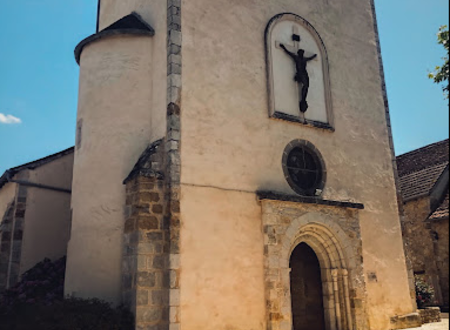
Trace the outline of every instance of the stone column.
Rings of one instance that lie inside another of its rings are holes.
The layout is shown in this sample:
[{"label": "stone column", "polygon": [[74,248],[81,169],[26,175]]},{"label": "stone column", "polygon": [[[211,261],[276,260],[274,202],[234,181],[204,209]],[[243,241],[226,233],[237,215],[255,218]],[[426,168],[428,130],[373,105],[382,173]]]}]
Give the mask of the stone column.
[{"label": "stone column", "polygon": [[164,218],[164,184],[162,176],[156,175],[147,176],[140,172],[136,177],[128,179],[126,183],[127,198],[126,203],[126,222],[124,232],[123,268],[122,279],[122,289],[124,302],[136,316],[136,329],[147,329],[151,327],[160,330],[169,330],[169,294],[170,284],[169,261],[169,237],[168,226]]}]

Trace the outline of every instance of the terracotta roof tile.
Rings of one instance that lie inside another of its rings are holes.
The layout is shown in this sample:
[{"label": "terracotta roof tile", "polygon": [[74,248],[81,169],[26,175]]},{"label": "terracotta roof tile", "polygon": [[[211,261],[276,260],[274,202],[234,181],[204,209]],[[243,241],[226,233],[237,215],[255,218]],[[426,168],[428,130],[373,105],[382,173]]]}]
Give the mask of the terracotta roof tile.
[{"label": "terracotta roof tile", "polygon": [[397,157],[397,161],[399,174],[400,177],[412,173],[435,166],[441,164],[449,162],[449,139],[418,149]]},{"label": "terracotta roof tile", "polygon": [[400,156],[397,159],[398,168],[400,179],[400,185],[403,197],[405,201],[429,194],[432,189],[449,163],[449,139],[421,148]]},{"label": "terracotta roof tile", "polygon": [[431,190],[434,186],[439,178],[446,167],[448,163],[438,165],[434,166],[404,176],[400,178],[400,184],[402,192],[403,197],[405,201],[422,196],[429,194]]}]

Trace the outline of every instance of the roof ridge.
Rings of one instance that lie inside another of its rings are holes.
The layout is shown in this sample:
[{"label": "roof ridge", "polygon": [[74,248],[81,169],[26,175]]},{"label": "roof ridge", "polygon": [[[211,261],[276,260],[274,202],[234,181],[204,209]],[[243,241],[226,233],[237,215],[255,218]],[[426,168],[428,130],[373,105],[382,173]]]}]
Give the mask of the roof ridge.
[{"label": "roof ridge", "polygon": [[417,153],[426,149],[431,149],[429,148],[435,147],[439,145],[449,143],[450,141],[450,139],[446,139],[441,141],[440,141],[424,146],[417,149],[415,149],[405,153],[398,156],[397,157],[397,158],[401,158],[405,156],[411,155]]},{"label": "roof ridge", "polygon": [[54,160],[67,155],[73,153],[75,149],[74,146],[66,149],[39,159],[11,168],[6,170],[4,174],[0,178],[0,189],[4,186],[8,180],[7,179],[7,174],[14,175],[20,171],[24,169],[34,169],[38,167],[42,166]]}]

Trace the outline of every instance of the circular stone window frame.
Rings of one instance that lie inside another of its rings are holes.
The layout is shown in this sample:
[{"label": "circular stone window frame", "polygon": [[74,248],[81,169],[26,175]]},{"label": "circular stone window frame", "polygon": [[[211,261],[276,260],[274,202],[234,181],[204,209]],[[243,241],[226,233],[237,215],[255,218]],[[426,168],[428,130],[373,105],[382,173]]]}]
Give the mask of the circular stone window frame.
[{"label": "circular stone window frame", "polygon": [[[284,151],[282,160],[282,164],[284,175],[290,187],[298,194],[303,197],[311,197],[320,198],[323,194],[324,189],[326,185],[327,177],[327,171],[325,162],[323,157],[321,153],[311,142],[304,140],[294,140],[287,145]],[[317,184],[317,186],[313,188],[314,192],[307,190],[303,189],[297,185],[291,177],[289,171],[287,164],[290,153],[296,148],[300,148],[304,149],[310,153],[316,160],[321,168],[320,169],[322,173],[321,182]]]}]

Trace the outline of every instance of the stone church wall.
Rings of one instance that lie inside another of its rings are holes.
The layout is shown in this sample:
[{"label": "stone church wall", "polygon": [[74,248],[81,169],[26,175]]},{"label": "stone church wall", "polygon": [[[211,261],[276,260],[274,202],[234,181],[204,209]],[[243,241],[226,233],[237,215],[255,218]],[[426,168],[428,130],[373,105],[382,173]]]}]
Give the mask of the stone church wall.
[{"label": "stone church wall", "polygon": [[[314,221],[319,228],[331,239],[334,250],[323,244],[319,260],[330,259],[326,282],[333,312],[328,313],[332,330],[339,325],[349,330],[375,329],[388,330],[392,329],[391,317],[408,314],[414,311],[410,298],[398,210],[386,99],[371,1],[327,0],[212,1],[208,0],[130,1],[102,0],[100,29],[135,10],[156,30],[152,41],[139,37],[117,36],[86,46],[81,57],[80,98],[72,206],[74,211],[66,293],[82,297],[94,296],[120,303],[122,288],[125,300],[136,312],[139,328],[158,328],[174,330],[289,330],[289,306],[283,305],[279,313],[271,313],[278,301],[271,297],[271,262],[288,263],[288,249],[284,244],[284,254],[269,256],[269,230],[284,230],[283,225],[296,224],[291,231],[309,229],[295,213],[279,228],[269,228],[263,223],[267,218],[257,192],[266,191],[295,196],[285,177],[282,164],[284,149],[294,140],[308,141],[320,151],[328,172],[322,199],[365,204],[359,212],[348,211],[342,204],[332,211],[321,209]],[[266,51],[264,32],[271,18],[286,12],[296,13],[313,25],[322,39],[328,54],[330,92],[333,127],[323,125],[319,128],[270,117]],[[121,184],[149,143],[164,137],[164,186],[155,185],[164,196],[164,218],[152,208],[160,202],[147,200],[154,191],[145,187],[150,183],[141,178]],[[161,254],[155,245],[169,241],[168,249]],[[289,292],[281,284],[273,296]],[[160,274],[171,283],[156,280]],[[162,300],[152,300],[162,290]],[[329,212],[343,215],[331,219]],[[305,205],[311,213],[316,207]],[[138,215],[129,210],[138,207]]]},{"label": "stone church wall", "polygon": [[[40,262],[46,257],[54,261],[66,256],[71,222],[71,215],[70,206],[71,194],[69,193],[46,190],[29,187],[26,190],[26,212],[23,237],[22,254],[20,266],[20,273],[22,274]],[[61,158],[39,167],[33,171],[29,171],[29,181],[34,183],[43,184],[64,189],[71,190],[72,184],[73,162],[73,154],[69,154]]]},{"label": "stone church wall", "polygon": [[[263,3],[235,1],[199,1],[183,2],[182,13],[183,62],[182,85],[182,165],[181,176],[182,196],[181,267],[189,274],[194,271],[193,252],[201,248],[197,242],[188,237],[210,237],[213,233],[216,242],[243,245],[243,250],[233,258],[243,258],[257,247],[246,246],[237,238],[228,238],[229,232],[219,229],[239,215],[242,224],[260,222],[258,213],[246,213],[255,208],[254,195],[259,189],[294,194],[284,178],[281,161],[285,146],[295,139],[307,140],[314,144],[323,155],[328,171],[328,178],[323,197],[328,199],[363,203],[367,207],[360,214],[365,276],[373,279],[367,283],[367,310],[372,329],[389,329],[391,316],[408,314],[414,311],[410,298],[401,234],[388,125],[385,112],[379,57],[370,1],[267,1]],[[265,27],[272,17],[283,12],[292,12],[308,20],[320,34],[328,51],[335,126],[335,132],[269,119],[264,33]],[[194,275],[181,276],[181,318],[187,329],[202,329],[205,325],[204,312],[195,312],[196,302],[211,300],[212,293],[201,288]],[[248,290],[249,283],[260,286],[259,275],[253,273],[232,287],[236,295]],[[247,320],[242,313],[227,323],[216,321],[217,329],[235,328],[244,330]],[[227,263],[231,255],[226,251],[204,259],[204,267]],[[209,276],[208,280],[232,277],[235,269],[227,268]],[[243,300],[234,307],[238,310],[247,310],[247,301]],[[201,202],[211,209],[207,214],[194,205]],[[265,319],[258,310],[254,319],[263,324]],[[226,212],[210,204],[221,201]],[[257,235],[256,228],[249,229],[248,235]]]},{"label": "stone church wall", "polygon": [[[70,193],[72,178],[73,153],[69,153],[64,156],[33,169],[24,169],[15,174],[12,179],[21,181],[24,183],[7,183],[0,189],[0,206],[2,214],[0,216],[0,290],[11,287],[17,282],[22,274],[46,258],[56,260],[66,255],[68,237],[70,226]],[[56,188],[67,191],[58,191],[32,186],[33,184]]]}]

